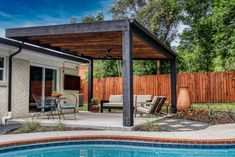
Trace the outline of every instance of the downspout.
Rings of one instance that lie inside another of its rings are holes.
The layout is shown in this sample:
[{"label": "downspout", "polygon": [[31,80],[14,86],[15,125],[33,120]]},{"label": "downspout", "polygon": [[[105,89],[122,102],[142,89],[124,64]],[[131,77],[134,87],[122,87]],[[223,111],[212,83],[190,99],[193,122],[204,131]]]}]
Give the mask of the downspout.
[{"label": "downspout", "polygon": [[12,100],[12,61],[13,57],[20,53],[22,51],[22,47],[18,47],[20,48],[15,52],[9,56],[9,65],[8,80],[8,112],[6,117],[5,115],[2,119],[2,124],[6,124],[7,120],[11,119],[12,118],[12,114],[11,110],[12,110],[11,106]]}]

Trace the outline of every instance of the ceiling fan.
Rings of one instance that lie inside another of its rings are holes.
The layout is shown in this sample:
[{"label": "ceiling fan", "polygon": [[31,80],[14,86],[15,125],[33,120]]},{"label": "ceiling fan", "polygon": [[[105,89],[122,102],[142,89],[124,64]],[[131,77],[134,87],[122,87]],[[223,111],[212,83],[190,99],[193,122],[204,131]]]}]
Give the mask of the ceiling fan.
[{"label": "ceiling fan", "polygon": [[105,49],[107,50],[107,52],[105,56],[107,59],[112,59],[111,53],[112,49],[110,48]]}]

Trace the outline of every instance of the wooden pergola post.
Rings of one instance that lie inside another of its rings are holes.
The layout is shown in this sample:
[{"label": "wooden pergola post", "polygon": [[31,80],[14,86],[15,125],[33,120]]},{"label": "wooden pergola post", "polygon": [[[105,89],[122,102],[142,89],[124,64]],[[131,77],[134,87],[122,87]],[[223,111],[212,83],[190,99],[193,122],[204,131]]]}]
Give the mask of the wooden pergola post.
[{"label": "wooden pergola post", "polygon": [[128,21],[128,29],[122,33],[122,49],[123,67],[123,109],[123,126],[133,126],[134,122],[133,113],[133,69],[132,42],[132,34],[129,23]]},{"label": "wooden pergola post", "polygon": [[177,76],[176,71],[176,58],[174,58],[174,59],[170,61],[171,71],[171,113],[176,113],[177,111],[177,105],[176,100],[177,102],[176,96],[177,98],[176,93],[176,80]]},{"label": "wooden pergola post", "polygon": [[90,108],[89,105],[90,107],[89,102],[90,104],[92,97],[93,99],[93,60],[90,60],[88,68],[88,111],[90,111]]}]

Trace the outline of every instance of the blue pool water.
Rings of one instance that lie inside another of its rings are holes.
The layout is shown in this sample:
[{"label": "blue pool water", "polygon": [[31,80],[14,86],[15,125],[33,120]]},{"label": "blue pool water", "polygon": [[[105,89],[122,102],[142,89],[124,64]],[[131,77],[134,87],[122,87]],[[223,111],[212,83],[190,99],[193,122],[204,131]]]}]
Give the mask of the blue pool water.
[{"label": "blue pool water", "polygon": [[95,141],[88,142],[74,142],[54,143],[46,144],[28,145],[16,147],[4,148],[0,148],[0,157],[235,157],[235,146],[226,146],[222,145],[218,146],[207,146],[199,145],[195,146],[191,145],[183,145],[161,144],[142,143],[128,142],[117,142],[103,141],[99,142]]}]

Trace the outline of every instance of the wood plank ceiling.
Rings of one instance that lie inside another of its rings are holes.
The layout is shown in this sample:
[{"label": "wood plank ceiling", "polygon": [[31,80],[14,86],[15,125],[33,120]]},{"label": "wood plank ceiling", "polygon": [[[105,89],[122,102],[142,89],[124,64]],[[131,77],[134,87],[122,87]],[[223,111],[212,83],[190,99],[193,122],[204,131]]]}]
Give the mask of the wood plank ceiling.
[{"label": "wood plank ceiling", "polygon": [[[32,36],[28,36],[24,41],[35,44],[58,50],[68,51],[76,55],[83,57],[87,57],[95,59],[116,58],[122,58],[122,32],[93,32],[91,33],[68,34],[58,35],[50,35]],[[166,58],[166,57],[146,43],[135,36],[133,36],[133,59],[147,59]]]}]

